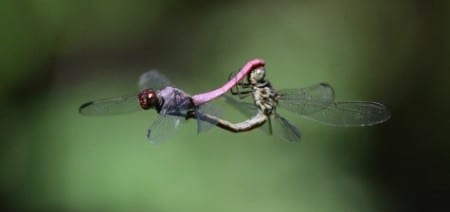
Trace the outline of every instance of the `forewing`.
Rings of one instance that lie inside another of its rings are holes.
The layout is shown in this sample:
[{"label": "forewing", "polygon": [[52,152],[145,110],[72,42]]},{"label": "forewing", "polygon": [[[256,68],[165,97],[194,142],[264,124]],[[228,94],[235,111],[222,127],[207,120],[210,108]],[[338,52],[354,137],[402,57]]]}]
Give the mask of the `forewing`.
[{"label": "forewing", "polygon": [[132,95],[128,95],[119,97],[115,97],[90,101],[83,104],[79,107],[79,113],[83,115],[90,116],[98,116],[115,115],[134,112],[142,110],[140,106],[137,93]]},{"label": "forewing", "polygon": [[156,70],[150,70],[150,71],[143,73],[140,77],[138,83],[139,88],[141,91],[145,89],[153,89],[160,90],[168,86],[172,86],[172,84],[168,78]]},{"label": "forewing", "polygon": [[330,105],[325,109],[312,114],[305,115],[305,117],[321,122],[321,123],[334,126],[345,127],[370,126],[382,123],[388,120],[391,116],[390,112],[388,108],[382,104],[376,102],[360,101],[339,101],[341,102],[336,102]]},{"label": "forewing", "polygon": [[334,90],[329,84],[323,83],[319,83],[308,87],[297,89],[283,89],[277,92],[280,94],[279,106],[288,110],[296,113],[302,115],[308,115],[324,109],[334,102],[334,96],[335,98]]},{"label": "forewing", "polygon": [[251,117],[257,114],[257,111],[258,109],[254,104],[242,101],[239,101],[232,97],[228,95],[224,95],[225,102],[232,106],[234,108],[247,117]]}]

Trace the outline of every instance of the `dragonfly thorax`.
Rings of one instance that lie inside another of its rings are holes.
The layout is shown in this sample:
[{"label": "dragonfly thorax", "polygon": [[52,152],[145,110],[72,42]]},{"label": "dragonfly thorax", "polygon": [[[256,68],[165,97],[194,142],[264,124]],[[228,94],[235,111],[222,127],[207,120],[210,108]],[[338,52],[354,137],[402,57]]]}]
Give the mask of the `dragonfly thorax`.
[{"label": "dragonfly thorax", "polygon": [[177,114],[177,115],[186,113],[188,111],[194,109],[195,106],[192,99],[190,95],[179,89],[174,87],[173,87],[168,86],[160,91],[159,90],[160,108],[158,109],[158,113],[163,114],[168,114],[170,115]]},{"label": "dragonfly thorax", "polygon": [[271,115],[274,111],[275,110],[278,103],[279,96],[277,92],[272,88],[269,81],[264,80],[263,82],[257,84],[252,86],[252,88],[253,92],[252,92],[255,103],[257,107],[267,115]]},{"label": "dragonfly thorax", "polygon": [[146,110],[150,109],[154,107],[158,110],[159,110],[161,103],[161,102],[157,94],[154,90],[150,89],[146,89],[142,91],[138,94],[138,96],[139,102],[142,109]]}]

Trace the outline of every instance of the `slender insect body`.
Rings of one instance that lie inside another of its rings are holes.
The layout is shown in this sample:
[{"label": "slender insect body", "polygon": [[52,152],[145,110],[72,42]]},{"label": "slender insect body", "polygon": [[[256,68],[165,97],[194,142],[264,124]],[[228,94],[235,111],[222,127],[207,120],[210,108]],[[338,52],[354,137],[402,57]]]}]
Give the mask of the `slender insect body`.
[{"label": "slender insect body", "polygon": [[273,89],[268,81],[265,81],[265,83],[259,83],[255,85],[252,85],[252,93],[256,106],[266,115],[271,115],[275,110],[278,102],[277,97],[278,95],[274,89]]}]

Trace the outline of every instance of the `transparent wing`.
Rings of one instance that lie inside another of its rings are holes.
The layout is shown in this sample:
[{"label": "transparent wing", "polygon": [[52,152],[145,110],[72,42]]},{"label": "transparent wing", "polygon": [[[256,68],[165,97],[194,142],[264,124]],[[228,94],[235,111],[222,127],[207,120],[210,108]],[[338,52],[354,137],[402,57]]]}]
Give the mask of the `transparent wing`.
[{"label": "transparent wing", "polygon": [[305,115],[304,117],[329,125],[334,126],[345,127],[366,126],[370,126],[374,125],[379,124],[388,120],[391,116],[390,112],[388,108],[382,104],[376,102],[358,101],[339,101],[341,102],[336,102],[330,105],[325,109],[312,114]]},{"label": "transparent wing", "polygon": [[209,104],[205,104],[198,108],[197,110],[195,114],[196,114],[197,124],[197,133],[201,133],[206,131],[212,128],[216,123],[212,122],[202,121],[201,120],[200,114],[208,114],[219,118],[223,118],[221,116],[221,111],[219,107],[215,105]]},{"label": "transparent wing", "polygon": [[162,143],[166,141],[173,135],[175,131],[182,122],[184,122],[184,118],[179,116],[165,115],[158,115],[158,116],[153,122],[147,131],[147,137],[152,144],[157,144]]},{"label": "transparent wing", "polygon": [[134,112],[142,110],[140,106],[137,94],[129,95],[119,97],[115,97],[90,101],[83,104],[79,107],[79,113],[83,115],[90,116],[98,116],[115,115]]},{"label": "transparent wing", "polygon": [[271,121],[272,133],[278,137],[279,137],[284,140],[290,142],[299,142],[301,138],[301,133],[299,129],[294,125],[288,121],[288,120],[276,113],[272,116],[271,117]]},{"label": "transparent wing", "polygon": [[242,101],[239,101],[232,97],[228,95],[223,95],[224,98],[226,103],[230,104],[232,107],[236,109],[244,115],[248,117],[251,117],[257,114],[258,109],[254,104]]},{"label": "transparent wing", "polygon": [[147,72],[146,72],[141,75],[139,79],[138,84],[140,91],[144,90],[145,89],[153,89],[160,90],[165,87],[169,86],[173,85],[172,84],[168,78],[156,70],[151,70]]},{"label": "transparent wing", "polygon": [[334,90],[329,84],[324,83],[320,83],[308,87],[297,89],[283,89],[277,92],[280,94],[279,106],[293,112],[297,113],[301,115],[306,115],[311,114],[324,109],[334,102],[335,95]]}]

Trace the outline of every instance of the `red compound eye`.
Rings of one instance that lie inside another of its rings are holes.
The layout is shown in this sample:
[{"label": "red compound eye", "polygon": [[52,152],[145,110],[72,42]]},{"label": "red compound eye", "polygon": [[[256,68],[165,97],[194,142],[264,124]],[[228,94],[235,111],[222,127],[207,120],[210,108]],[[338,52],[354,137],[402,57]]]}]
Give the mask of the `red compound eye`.
[{"label": "red compound eye", "polygon": [[150,89],[146,89],[146,90],[141,91],[138,95],[139,102],[142,109],[146,110],[154,107],[158,105],[159,101],[158,97],[155,91]]}]

